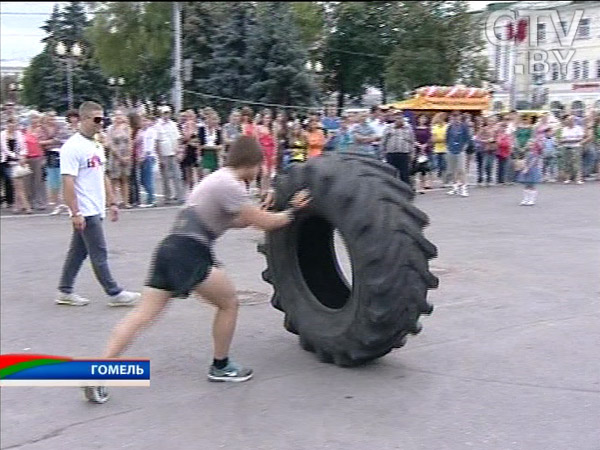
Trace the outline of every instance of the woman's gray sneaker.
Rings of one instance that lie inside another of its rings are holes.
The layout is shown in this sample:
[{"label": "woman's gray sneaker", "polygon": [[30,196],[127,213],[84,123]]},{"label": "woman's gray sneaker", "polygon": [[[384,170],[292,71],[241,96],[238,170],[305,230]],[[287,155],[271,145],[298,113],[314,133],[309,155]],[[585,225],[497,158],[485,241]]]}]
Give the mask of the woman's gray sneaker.
[{"label": "woman's gray sneaker", "polygon": [[106,387],[100,386],[88,386],[82,388],[86,399],[91,402],[100,404],[104,403],[109,400],[109,395]]},{"label": "woman's gray sneaker", "polygon": [[210,381],[221,382],[242,382],[251,379],[253,375],[252,369],[242,367],[230,361],[226,367],[222,369],[218,369],[212,364],[208,373],[208,378]]}]

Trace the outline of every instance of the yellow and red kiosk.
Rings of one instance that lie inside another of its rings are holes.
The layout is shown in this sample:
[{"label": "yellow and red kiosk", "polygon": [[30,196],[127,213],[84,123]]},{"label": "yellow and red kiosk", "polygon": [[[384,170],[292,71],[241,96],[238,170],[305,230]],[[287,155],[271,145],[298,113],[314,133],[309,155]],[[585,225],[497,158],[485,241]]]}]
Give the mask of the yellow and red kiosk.
[{"label": "yellow and red kiosk", "polygon": [[414,97],[406,100],[389,104],[385,107],[406,111],[410,111],[417,115],[421,114],[425,114],[429,116],[439,112],[451,112],[455,111],[466,112],[476,115],[481,114],[490,108],[491,98],[490,92],[483,88],[460,86],[425,86],[420,88],[416,89]]}]

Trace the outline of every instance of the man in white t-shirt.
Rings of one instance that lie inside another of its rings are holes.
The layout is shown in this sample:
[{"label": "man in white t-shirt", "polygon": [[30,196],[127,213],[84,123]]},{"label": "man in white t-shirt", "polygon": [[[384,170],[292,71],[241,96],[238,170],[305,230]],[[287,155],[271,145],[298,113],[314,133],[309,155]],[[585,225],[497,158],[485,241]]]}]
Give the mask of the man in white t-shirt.
[{"label": "man in white t-shirt", "polygon": [[[163,193],[166,203],[173,201],[181,205],[184,200],[184,193],[178,157],[181,152],[179,148],[181,137],[177,124],[171,118],[171,108],[168,106],[163,106],[159,108],[161,115],[155,126],[158,134],[159,166],[163,187]],[[171,189],[171,182],[173,186],[173,193]]]},{"label": "man in white t-shirt", "polygon": [[103,228],[103,221],[105,217],[106,197],[109,198],[111,221],[118,221],[118,209],[113,199],[109,178],[105,175],[105,150],[95,137],[102,130],[103,110],[99,104],[92,102],[84,102],[79,109],[80,120],[79,131],[69,138],[61,147],[60,171],[62,176],[64,199],[70,211],[73,233],[70,245],[62,271],[59,287],[59,294],[55,302],[62,305],[83,306],[88,304],[89,300],[73,293],[74,282],[83,262],[89,255],[96,277],[110,298],[109,306],[133,306],[140,297],[139,293],[124,291],[114,280],[109,270],[107,258],[107,248]]},{"label": "man in white t-shirt", "polygon": [[142,151],[140,157],[140,172],[141,184],[146,192],[146,203],[140,205],[140,207],[156,207],[155,196],[154,169],[156,165],[158,157],[158,135],[154,117],[148,115],[143,117],[142,142]]},{"label": "man in white t-shirt", "polygon": [[563,174],[564,178],[564,183],[569,184],[573,179],[578,184],[583,184],[582,171],[582,142],[585,136],[585,131],[583,127],[576,125],[574,116],[570,115],[565,118],[565,123],[562,129],[560,143],[564,148],[565,169]]},{"label": "man in white t-shirt", "polygon": [[389,125],[385,121],[382,112],[377,106],[372,106],[370,116],[367,122],[375,132],[375,136],[378,140],[372,143],[376,154],[380,159],[383,155],[381,151],[381,145],[382,139]]}]

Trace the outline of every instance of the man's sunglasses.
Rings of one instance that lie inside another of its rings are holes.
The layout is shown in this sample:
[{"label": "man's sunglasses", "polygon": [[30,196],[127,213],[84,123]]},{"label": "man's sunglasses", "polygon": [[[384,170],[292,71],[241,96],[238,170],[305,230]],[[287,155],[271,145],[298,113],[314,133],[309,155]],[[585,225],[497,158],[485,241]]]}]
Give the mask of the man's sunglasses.
[{"label": "man's sunglasses", "polygon": [[103,122],[104,121],[104,117],[95,117],[94,116],[93,121],[95,124],[99,124]]}]

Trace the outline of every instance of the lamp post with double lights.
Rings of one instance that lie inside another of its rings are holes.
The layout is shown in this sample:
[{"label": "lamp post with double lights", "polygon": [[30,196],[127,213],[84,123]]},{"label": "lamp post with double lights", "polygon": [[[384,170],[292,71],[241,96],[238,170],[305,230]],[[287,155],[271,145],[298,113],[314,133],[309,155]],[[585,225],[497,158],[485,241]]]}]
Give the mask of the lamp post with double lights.
[{"label": "lamp post with double lights", "polygon": [[63,42],[59,42],[56,47],[55,51],[58,56],[65,59],[67,67],[67,91],[69,110],[73,109],[74,100],[73,99],[73,66],[76,59],[82,56],[83,52],[80,44],[76,42],[69,49]]},{"label": "lamp post with double lights", "polygon": [[13,100],[15,104],[19,103],[19,96],[18,92],[22,91],[23,89],[23,84],[20,82],[13,82],[8,85],[9,91],[13,93]]},{"label": "lamp post with double lights", "polygon": [[123,77],[111,77],[108,79],[108,83],[111,88],[114,89],[115,95],[114,93],[113,108],[114,108],[118,105],[119,101],[119,89],[125,85],[125,78]]},{"label": "lamp post with double lights", "polygon": [[314,80],[317,88],[318,93],[316,97],[318,98],[320,96],[322,81],[321,75],[323,71],[323,66],[321,62],[317,60],[313,62],[310,58],[305,64],[305,69],[312,74]]}]

